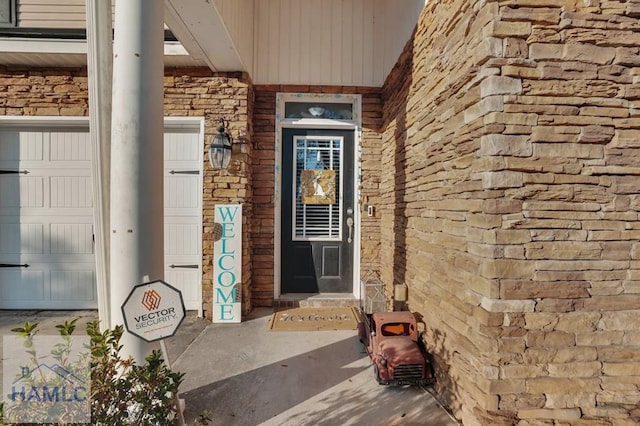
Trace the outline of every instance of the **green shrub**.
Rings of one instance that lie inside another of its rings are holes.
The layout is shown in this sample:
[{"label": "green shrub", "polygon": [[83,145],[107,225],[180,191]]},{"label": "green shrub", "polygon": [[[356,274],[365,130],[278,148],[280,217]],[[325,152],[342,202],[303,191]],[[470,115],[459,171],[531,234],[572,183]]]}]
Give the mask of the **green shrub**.
[{"label": "green shrub", "polygon": [[[120,354],[122,347],[120,340],[124,332],[123,325],[101,332],[98,321],[93,321],[87,324],[87,333],[90,339],[90,363],[91,389],[90,393],[91,423],[97,425],[179,425],[178,390],[185,373],[175,372],[168,368],[163,359],[161,352],[156,350],[146,357],[145,365],[136,365],[132,358],[123,358]],[[50,353],[62,367],[72,370],[76,361],[69,358],[70,337],[76,329],[76,319],[57,326],[61,336],[61,342]],[[24,338],[24,344],[31,364],[38,366],[38,357],[33,344],[33,337],[37,332],[37,325],[26,322],[22,327],[11,330]],[[60,413],[43,412],[43,415],[53,416],[64,419],[59,425],[74,425],[73,418]],[[208,424],[210,418],[206,412],[197,417],[196,424]],[[0,425],[5,414],[11,419],[11,412],[4,414],[2,410],[10,410],[0,403]],[[36,406],[35,410],[48,410],[51,406]],[[31,416],[31,402],[29,406]]]}]

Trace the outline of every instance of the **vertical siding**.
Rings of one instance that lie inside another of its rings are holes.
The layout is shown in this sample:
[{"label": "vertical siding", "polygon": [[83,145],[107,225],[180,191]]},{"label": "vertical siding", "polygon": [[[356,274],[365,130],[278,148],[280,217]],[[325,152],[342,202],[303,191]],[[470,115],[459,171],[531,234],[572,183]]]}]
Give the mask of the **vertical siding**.
[{"label": "vertical siding", "polygon": [[[380,86],[395,63],[413,29],[418,16],[424,5],[424,0],[273,0],[266,1],[244,0],[215,0],[215,6],[222,17],[227,31],[246,69],[252,70],[253,81],[258,84],[298,84]],[[18,4],[18,23],[19,27],[46,28],[86,28],[85,0],[20,0]]]},{"label": "vertical siding", "polygon": [[219,13],[223,19],[227,30],[246,68],[251,69],[253,65],[253,54],[254,34],[253,30],[254,20],[254,0],[215,0],[215,5]]},{"label": "vertical siding", "polygon": [[418,19],[424,6],[425,2],[421,0],[407,1],[401,1],[402,7],[398,6],[398,0],[375,0],[376,4],[376,46],[380,46],[384,54],[380,55],[381,64],[376,63],[377,66],[382,66],[383,74],[382,78],[384,79],[394,66],[411,35]]},{"label": "vertical siding", "polygon": [[281,57],[287,57],[287,53],[284,49],[281,34],[283,38],[287,34],[283,34],[278,27],[281,15],[281,9],[279,6],[278,2],[274,2],[276,6],[269,10],[270,14],[266,15],[269,17],[269,37],[270,45],[272,48],[267,51],[268,55],[268,69],[272,78],[277,78],[281,74],[280,61]]},{"label": "vertical siding", "polygon": [[255,42],[255,60],[252,74],[257,84],[273,84],[278,83],[295,84],[381,86],[411,34],[425,0],[325,0],[321,2],[310,0],[272,0],[255,2],[256,27]]}]

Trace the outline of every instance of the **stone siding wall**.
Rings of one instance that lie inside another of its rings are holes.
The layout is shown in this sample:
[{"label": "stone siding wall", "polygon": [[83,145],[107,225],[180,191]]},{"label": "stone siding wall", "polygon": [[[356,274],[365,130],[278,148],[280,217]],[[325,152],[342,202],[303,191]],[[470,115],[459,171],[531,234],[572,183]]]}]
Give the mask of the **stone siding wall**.
[{"label": "stone siding wall", "polygon": [[[252,306],[251,292],[252,272],[251,262],[252,242],[249,237],[253,225],[252,220],[253,209],[252,166],[253,160],[251,119],[253,100],[252,87],[246,76],[240,73],[213,73],[205,68],[167,68],[165,72],[164,83],[165,87],[164,108],[165,116],[205,117],[204,161],[203,228],[203,307],[206,318],[210,319],[212,306],[213,208],[214,204],[233,203],[242,203],[244,236],[243,247],[243,267],[242,300],[244,313],[248,312]],[[88,116],[88,84],[86,68],[40,69],[34,68],[2,67],[0,71],[0,115],[25,116]],[[211,171],[206,153],[210,136],[215,135],[220,116],[229,119],[229,131],[235,137],[241,133],[245,135],[244,141],[236,138],[232,163],[227,171]]]},{"label": "stone siding wall", "polygon": [[254,157],[253,167],[254,173],[254,224],[251,237],[253,250],[254,268],[253,296],[255,306],[272,306],[274,299],[274,248],[275,204],[274,200],[275,190],[275,134],[276,124],[275,119],[276,95],[279,87],[273,87],[255,86],[254,123],[253,141]]},{"label": "stone siding wall", "polygon": [[[381,136],[379,131],[382,115],[382,106],[380,90],[375,88],[324,86],[259,85],[254,87],[255,93],[254,118],[254,148],[254,224],[252,236],[254,266],[253,299],[255,306],[272,306],[274,299],[274,223],[278,219],[274,217],[275,164],[276,96],[278,92],[287,93],[339,93],[346,94],[357,93],[362,95],[362,158],[361,207],[366,209],[365,204],[379,205],[380,148]],[[378,259],[380,247],[378,221],[376,217],[367,217],[366,211],[362,211],[362,226],[361,268],[364,275],[369,269],[378,270]]]},{"label": "stone siding wall", "polygon": [[14,68],[0,67],[0,114],[14,116],[88,116],[88,82],[86,69],[80,68],[52,69]]},{"label": "stone siding wall", "polygon": [[381,269],[387,285],[405,283],[409,286],[409,308],[423,315],[427,329],[425,339],[437,362],[438,392],[465,424],[572,425],[628,425],[640,423],[640,284],[640,238],[638,175],[640,168],[640,77],[640,3],[599,0],[571,1],[524,0],[428,2],[413,38],[383,88],[384,107],[380,221],[382,246]]},{"label": "stone siding wall", "polygon": [[[242,204],[243,212],[243,258],[242,284],[240,293],[243,316],[252,310],[252,282],[253,278],[251,230],[253,226],[253,173],[252,124],[253,88],[247,76],[241,73],[213,73],[207,68],[190,69],[172,68],[165,70],[165,115],[170,116],[198,116],[205,117],[203,200],[203,303],[205,318],[210,319],[213,300],[213,282],[214,206],[218,204],[235,203]],[[233,151],[231,164],[226,171],[213,171],[209,165],[207,151],[210,138],[217,133],[220,117],[229,121],[228,132],[233,138]]]}]

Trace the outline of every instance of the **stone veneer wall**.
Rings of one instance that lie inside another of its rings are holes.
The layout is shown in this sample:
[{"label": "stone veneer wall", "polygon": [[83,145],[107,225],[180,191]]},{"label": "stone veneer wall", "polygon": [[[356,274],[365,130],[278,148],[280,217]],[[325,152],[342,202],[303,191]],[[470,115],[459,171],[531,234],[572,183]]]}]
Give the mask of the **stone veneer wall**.
[{"label": "stone veneer wall", "polygon": [[388,284],[406,283],[409,288],[409,308],[423,315],[426,325],[425,340],[437,363],[437,391],[465,424],[572,425],[628,425],[640,423],[640,203],[639,188],[640,158],[640,2],[596,0],[573,1],[529,0],[474,1],[453,0],[427,3],[415,33],[383,89],[384,108],[381,192],[381,244],[392,249],[381,252],[382,274]]},{"label": "stone veneer wall", "polygon": [[[166,68],[164,82],[165,89],[164,108],[165,116],[205,117],[204,161],[203,248],[203,305],[205,317],[210,319],[212,306],[213,209],[214,204],[231,203],[243,203],[243,274],[242,291],[243,313],[248,312],[252,308],[251,288],[252,276],[251,255],[252,249],[251,238],[253,206],[252,170],[253,156],[251,136],[253,96],[252,87],[246,76],[240,73],[213,73],[205,68]],[[27,116],[88,116],[88,84],[86,68],[41,69],[28,67],[0,67],[0,115]],[[243,142],[236,138],[232,163],[229,170],[221,172],[211,171],[206,153],[209,137],[214,134],[220,117],[228,118],[230,131],[235,138],[242,131],[246,136]]]},{"label": "stone veneer wall", "polygon": [[[278,92],[289,93],[336,93],[347,94],[356,93],[362,95],[362,157],[361,208],[365,208],[363,203],[379,205],[380,147],[381,137],[379,130],[382,113],[381,90],[376,88],[324,86],[255,85],[254,126],[254,183],[254,223],[252,235],[253,253],[253,303],[257,306],[272,306],[274,301],[274,214],[275,164],[276,96]],[[368,218],[365,210],[362,215],[361,232],[361,268],[363,275],[371,269],[378,270],[378,259],[380,247],[378,218]]]},{"label": "stone veneer wall", "polygon": [[[166,69],[165,74],[165,114],[169,116],[205,116],[205,122],[203,200],[203,306],[205,318],[211,319],[213,296],[213,264],[214,208],[215,204],[238,203],[243,205],[243,248],[242,259],[243,265],[241,295],[243,316],[252,310],[253,266],[251,233],[254,225],[253,214],[253,159],[252,126],[253,92],[252,85],[247,76],[241,73],[213,73],[204,67],[196,69]],[[220,117],[229,120],[228,131],[233,138],[233,151],[231,164],[227,170],[214,172],[209,165],[207,152],[210,138],[217,133]]]}]

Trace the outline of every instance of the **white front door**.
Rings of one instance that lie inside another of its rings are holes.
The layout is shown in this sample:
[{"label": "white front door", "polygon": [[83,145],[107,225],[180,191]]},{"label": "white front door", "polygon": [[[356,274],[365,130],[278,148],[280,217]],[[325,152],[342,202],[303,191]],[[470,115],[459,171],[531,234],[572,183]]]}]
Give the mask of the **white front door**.
[{"label": "white front door", "polygon": [[[51,129],[25,127],[0,130],[0,309],[89,309],[97,307],[93,234],[91,170],[91,146],[87,127]],[[177,131],[165,131],[165,243],[166,281],[182,290],[187,309],[199,309],[199,297],[201,284],[201,179],[199,174],[202,162],[200,154],[199,131],[193,129]],[[180,173],[189,169],[189,174]]]}]

